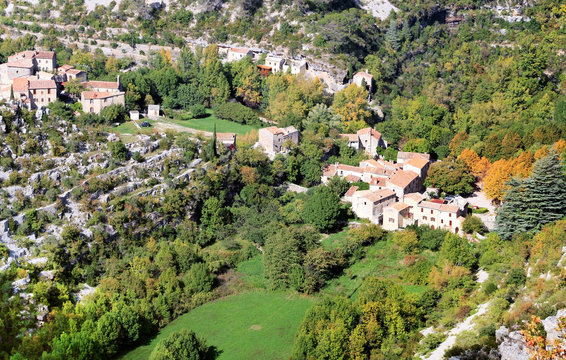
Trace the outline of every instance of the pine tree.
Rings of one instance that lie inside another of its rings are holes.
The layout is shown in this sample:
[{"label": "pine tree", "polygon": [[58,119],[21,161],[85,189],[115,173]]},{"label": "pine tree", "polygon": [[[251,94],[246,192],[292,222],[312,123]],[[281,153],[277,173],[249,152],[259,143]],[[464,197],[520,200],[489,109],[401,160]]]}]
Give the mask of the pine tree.
[{"label": "pine tree", "polygon": [[11,85],[10,94],[10,100],[14,100],[15,97],[14,96],[13,85]]},{"label": "pine tree", "polygon": [[527,203],[526,222],[535,229],[539,229],[545,224],[556,221],[566,216],[566,179],[563,168],[558,153],[552,150],[548,155],[538,160],[534,165],[531,176],[525,180],[525,189],[527,193]]},{"label": "pine tree", "polygon": [[496,223],[496,228],[499,235],[505,239],[510,239],[515,232],[520,231],[526,231],[527,229],[526,225],[523,220],[524,214],[526,210],[526,205],[524,187],[522,182],[517,178],[512,178],[508,183],[509,189],[505,195],[503,203],[497,212]]},{"label": "pine tree", "polygon": [[531,175],[524,180],[512,179],[508,184],[510,188],[505,195],[504,201],[497,214],[496,225],[497,232],[505,239],[510,239],[516,233],[538,230],[544,225],[558,220],[566,216],[566,177],[557,152],[553,151],[536,162]]},{"label": "pine tree", "polygon": [[387,32],[385,37],[387,42],[388,42],[395,51],[399,50],[401,45],[399,36],[397,32],[397,29],[395,21],[391,21],[390,26]]}]

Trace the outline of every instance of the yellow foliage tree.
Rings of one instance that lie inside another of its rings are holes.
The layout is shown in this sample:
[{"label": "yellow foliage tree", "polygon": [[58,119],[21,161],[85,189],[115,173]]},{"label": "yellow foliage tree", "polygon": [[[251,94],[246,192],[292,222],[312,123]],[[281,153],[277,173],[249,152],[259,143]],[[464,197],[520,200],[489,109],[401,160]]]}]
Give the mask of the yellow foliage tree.
[{"label": "yellow foliage tree", "polygon": [[371,119],[371,114],[367,100],[368,94],[367,90],[354,84],[352,84],[335,94],[334,102],[333,106],[335,111],[341,118],[341,119],[345,124],[346,131],[350,132],[354,132],[368,126],[367,121]]},{"label": "yellow foliage tree", "polygon": [[484,181],[484,190],[487,196],[496,202],[500,202],[508,189],[507,182],[514,176],[527,177],[531,171],[532,167],[536,157],[530,152],[524,152],[516,158],[512,159],[502,159],[493,163],[487,172]]}]

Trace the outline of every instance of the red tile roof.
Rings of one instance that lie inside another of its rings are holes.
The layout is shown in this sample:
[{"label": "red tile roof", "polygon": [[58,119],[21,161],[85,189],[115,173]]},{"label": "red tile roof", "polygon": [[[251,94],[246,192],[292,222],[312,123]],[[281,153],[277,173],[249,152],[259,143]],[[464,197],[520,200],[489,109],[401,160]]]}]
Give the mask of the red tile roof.
[{"label": "red tile roof", "polygon": [[398,211],[401,211],[409,207],[410,206],[406,204],[401,202],[398,202],[394,203],[387,207],[392,208]]},{"label": "red tile roof", "polygon": [[347,138],[350,142],[356,141],[360,140],[359,139],[357,134],[341,134],[339,135],[343,138]]},{"label": "red tile roof", "polygon": [[118,82],[104,81],[88,81],[83,83],[85,87],[90,88],[95,88],[114,89],[119,89],[119,84]]},{"label": "red tile roof", "polygon": [[357,186],[352,186],[352,188],[351,186],[347,192],[346,192],[344,196],[346,197],[350,197],[360,188]]},{"label": "red tile roof", "polygon": [[422,157],[413,157],[406,163],[409,165],[422,169],[427,166],[429,162],[428,159],[426,159]]},{"label": "red tile roof", "polygon": [[6,63],[7,66],[9,67],[28,68],[33,68],[34,66],[34,64],[32,60],[30,59],[19,59],[21,60],[17,60]]},{"label": "red tile roof", "polygon": [[384,189],[374,192],[370,192],[362,196],[365,198],[373,202],[377,202],[383,199],[386,199],[395,196],[395,192],[389,189]]},{"label": "red tile roof", "polygon": [[56,82],[53,80],[31,80],[29,83],[29,88],[32,89],[50,89],[57,88]]},{"label": "red tile roof", "polygon": [[82,98],[86,100],[95,99],[107,98],[124,94],[121,92],[117,92],[119,93],[113,92],[107,92],[89,91],[85,91],[83,92],[82,93]]},{"label": "red tile roof", "polygon": [[417,178],[418,178],[418,174],[414,172],[410,171],[406,171],[400,170],[391,176],[387,181],[396,186],[400,187],[404,189],[405,188],[410,184]]},{"label": "red tile roof", "polygon": [[354,77],[359,77],[359,76],[363,77],[367,79],[373,79],[373,76],[370,74],[366,72],[362,71],[359,72],[354,75]]},{"label": "red tile roof", "polygon": [[28,86],[28,82],[27,78],[17,78],[13,79],[13,91],[16,92],[21,92],[28,91],[29,87]]},{"label": "red tile roof", "polygon": [[419,205],[419,207],[438,210],[442,212],[446,212],[455,213],[459,211],[459,207],[455,205],[444,204],[440,204],[429,201],[422,201]]},{"label": "red tile roof", "polygon": [[74,69],[74,66],[66,64],[65,64],[63,65],[62,65],[59,69],[63,71],[67,71],[71,69]]},{"label": "red tile roof", "polygon": [[54,59],[55,57],[55,52],[53,51],[38,51],[35,56],[35,58],[46,59]]},{"label": "red tile roof", "polygon": [[362,179],[360,177],[352,175],[349,175],[344,178],[349,182],[358,182]]},{"label": "red tile roof", "polygon": [[380,132],[377,131],[370,127],[368,127],[357,131],[357,134],[360,135],[365,135],[369,134],[370,136],[376,138],[374,139],[380,140],[382,136]]}]

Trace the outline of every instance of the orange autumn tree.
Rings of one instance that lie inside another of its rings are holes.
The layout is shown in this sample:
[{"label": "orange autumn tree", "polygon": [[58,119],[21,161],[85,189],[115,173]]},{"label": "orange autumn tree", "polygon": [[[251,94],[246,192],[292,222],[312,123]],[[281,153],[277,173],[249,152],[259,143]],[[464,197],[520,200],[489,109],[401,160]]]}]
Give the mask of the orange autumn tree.
[{"label": "orange autumn tree", "polygon": [[487,172],[484,179],[484,191],[489,198],[496,202],[500,202],[508,188],[506,184],[513,176],[517,176],[524,177],[528,176],[532,168],[535,158],[531,152],[524,152],[516,158],[510,159],[501,159],[493,163]]},{"label": "orange autumn tree", "polygon": [[523,336],[527,346],[528,351],[532,360],[557,360],[566,358],[566,344],[564,340],[566,336],[566,318],[562,317],[558,319],[558,325],[556,329],[559,333],[558,338],[551,341],[547,339],[546,332],[539,317],[533,316],[531,320],[527,325],[526,329],[521,331],[521,335]]},{"label": "orange autumn tree", "polygon": [[471,173],[481,182],[486,175],[488,170],[491,165],[490,161],[484,156],[480,158],[478,154],[473,150],[468,149],[464,149],[460,154],[457,159],[462,161],[466,166]]}]

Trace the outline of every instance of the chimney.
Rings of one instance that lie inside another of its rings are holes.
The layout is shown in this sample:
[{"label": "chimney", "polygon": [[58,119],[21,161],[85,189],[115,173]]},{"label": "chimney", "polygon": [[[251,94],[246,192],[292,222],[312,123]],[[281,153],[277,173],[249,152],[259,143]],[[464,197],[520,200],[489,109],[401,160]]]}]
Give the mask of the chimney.
[{"label": "chimney", "polygon": [[120,76],[118,73],[117,78],[117,82],[120,87]]}]

